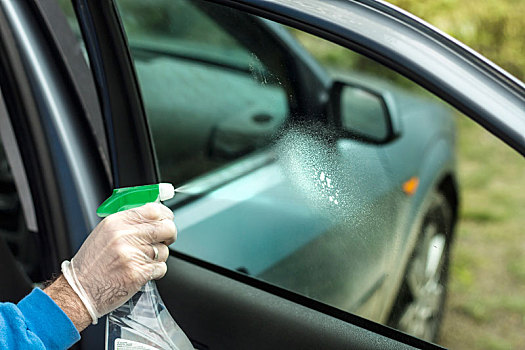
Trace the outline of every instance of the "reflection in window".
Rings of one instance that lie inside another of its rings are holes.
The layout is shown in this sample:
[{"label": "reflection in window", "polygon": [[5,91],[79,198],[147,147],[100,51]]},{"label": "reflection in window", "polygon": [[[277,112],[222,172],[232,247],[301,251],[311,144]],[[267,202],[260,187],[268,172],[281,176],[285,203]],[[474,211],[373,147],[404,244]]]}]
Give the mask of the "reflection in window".
[{"label": "reflection in window", "polygon": [[[172,203],[180,234],[174,249],[232,270],[241,272],[333,306],[398,328],[429,340],[435,340],[442,315],[450,245],[456,207],[455,126],[452,112],[420,91],[416,85],[372,61],[325,41],[262,19],[208,2],[177,0],[157,3],[158,7],[142,1],[120,1],[119,6],[130,45],[154,142],[162,179],[183,187]],[[345,86],[341,93],[335,93],[335,86]]]},{"label": "reflection in window", "polygon": [[[258,33],[256,26],[252,26],[241,32],[235,31],[229,22],[240,16],[229,15],[228,23],[214,10],[216,5],[178,0],[162,2],[162,6],[154,7],[141,1],[128,1],[119,3],[123,20],[128,36],[155,144],[162,179],[178,185],[264,147],[284,123],[289,112],[287,96],[278,77],[259,58],[259,54],[248,49],[244,43],[247,37]],[[238,22],[243,23],[244,18],[239,18]]]}]

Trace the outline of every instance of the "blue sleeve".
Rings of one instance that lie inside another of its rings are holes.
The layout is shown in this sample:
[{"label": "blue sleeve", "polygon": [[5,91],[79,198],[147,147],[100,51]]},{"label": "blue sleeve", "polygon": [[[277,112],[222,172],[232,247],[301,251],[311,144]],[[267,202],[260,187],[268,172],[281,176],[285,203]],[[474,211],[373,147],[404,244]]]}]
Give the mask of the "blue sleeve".
[{"label": "blue sleeve", "polygon": [[74,325],[64,312],[55,303],[46,293],[39,289],[35,289],[16,305],[9,303],[0,303],[0,349],[15,349],[19,350],[32,349],[67,349],[81,338]]}]

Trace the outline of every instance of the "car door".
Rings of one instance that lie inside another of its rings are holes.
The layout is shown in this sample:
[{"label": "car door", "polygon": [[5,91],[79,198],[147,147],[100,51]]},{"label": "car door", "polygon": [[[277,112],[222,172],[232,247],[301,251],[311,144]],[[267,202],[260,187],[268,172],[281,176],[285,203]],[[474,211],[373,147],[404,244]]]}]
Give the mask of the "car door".
[{"label": "car door", "polygon": [[[322,303],[230,270],[237,266],[220,266],[174,251],[169,263],[170,273],[160,284],[161,291],[170,309],[198,348],[257,348],[280,347],[305,348],[345,348],[349,346],[355,348],[379,348],[409,345],[427,348],[431,345],[352,315]],[[497,77],[501,73],[453,43],[447,42],[448,47],[435,43],[444,38],[423,36],[419,24],[375,3],[365,5],[359,2],[313,2],[309,3],[249,1],[243,2],[223,2],[244,11],[260,15],[301,28],[362,52],[402,72],[470,114],[517,149],[523,151],[523,140],[520,136],[524,121],[514,114],[497,114],[503,104],[518,113],[523,102],[520,96],[522,86],[511,79],[504,80]],[[92,66],[99,84],[101,100],[107,119],[111,124],[110,134],[116,187],[159,181],[149,133],[127,48],[118,19],[116,9],[111,2],[93,3],[78,1],[76,6],[84,31]],[[497,91],[496,101],[486,106],[482,97],[468,95],[454,84],[459,77],[475,79],[488,88],[478,94]],[[448,58],[453,64],[437,74],[428,61]],[[410,40],[418,45],[426,45],[424,50],[414,48],[411,52],[406,52],[397,47]],[[413,27],[399,27],[390,16],[399,16]],[[455,56],[461,54],[471,58],[468,64]],[[343,11],[348,18],[338,17]],[[487,68],[482,72],[477,65]],[[365,32],[365,28],[377,30]],[[377,338],[388,343],[379,343]]]}]

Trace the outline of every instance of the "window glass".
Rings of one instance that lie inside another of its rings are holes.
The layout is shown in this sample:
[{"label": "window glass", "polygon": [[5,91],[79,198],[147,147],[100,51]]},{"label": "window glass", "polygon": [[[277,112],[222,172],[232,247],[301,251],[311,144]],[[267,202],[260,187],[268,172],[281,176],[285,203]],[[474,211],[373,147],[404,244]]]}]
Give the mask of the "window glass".
[{"label": "window glass", "polygon": [[[118,1],[142,92],[163,180],[174,182],[181,192],[172,203],[180,235],[173,248],[221,266],[247,274],[334,306],[430,338],[414,327],[413,310],[433,299],[433,312],[438,313],[441,307],[449,247],[455,207],[453,162],[455,126],[451,111],[427,96],[417,86],[374,62],[318,38],[251,16],[206,2],[177,0],[157,3],[158,8],[141,1]],[[430,170],[423,169],[424,150],[437,131],[444,134],[444,151],[434,156],[445,160]],[[332,66],[329,60],[315,58],[303,47],[313,47],[314,56],[329,50],[343,56]],[[229,61],[234,56],[246,59],[250,68],[246,69]],[[421,299],[428,281],[438,286]],[[426,274],[420,269],[430,258],[432,262]],[[402,124],[404,128],[399,138],[393,137]],[[210,52],[227,53],[225,57],[211,56]],[[416,302],[405,301],[412,295],[419,295]],[[418,285],[409,285],[409,278],[418,279]],[[345,88],[335,93],[334,82]]]},{"label": "window glass", "polygon": [[140,1],[123,1],[119,3],[131,48],[139,53],[151,53],[166,57],[175,56],[179,59],[185,58],[192,61],[207,61],[212,64],[226,64],[243,69],[247,69],[258,63],[255,57],[238,43],[236,39],[229,34],[203,11],[199,10],[197,6],[187,1],[160,0],[155,2],[155,7],[148,2]]},{"label": "window glass", "polygon": [[[162,180],[180,185],[200,175],[208,174],[211,170],[230,164],[234,160],[257,151],[267,145],[285,122],[289,113],[287,94],[280,79],[282,68],[270,59],[263,63],[260,57],[266,55],[250,48],[252,38],[262,34],[257,26],[247,23],[246,19],[233,13],[227,13],[221,8],[203,3],[178,0],[157,2],[154,8],[149,2],[137,1],[119,2],[123,23],[126,29],[157,153]],[[241,32],[237,26],[245,26]]]},{"label": "window glass", "polygon": [[[505,343],[504,330],[525,317],[519,300],[505,291],[520,295],[523,278],[521,239],[524,165],[522,159],[480,127],[443,104],[431,94],[395,72],[363,56],[309,34],[204,1],[182,0],[148,2],[127,0],[117,2],[130,45],[157,154],[162,180],[173,182],[180,191],[169,204],[174,211],[179,232],[178,240],[171,248],[218,265],[258,278],[333,306],[397,328],[427,340],[436,340],[441,325],[440,343],[456,348],[496,348],[501,344],[520,344],[520,335]],[[353,88],[336,94],[336,84]],[[504,161],[506,173],[496,177]]]}]

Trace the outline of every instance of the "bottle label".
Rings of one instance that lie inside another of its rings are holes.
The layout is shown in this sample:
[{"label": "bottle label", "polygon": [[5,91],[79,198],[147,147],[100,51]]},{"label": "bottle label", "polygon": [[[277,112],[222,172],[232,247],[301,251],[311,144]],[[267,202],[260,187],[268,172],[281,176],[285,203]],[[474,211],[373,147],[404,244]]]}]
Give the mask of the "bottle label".
[{"label": "bottle label", "polygon": [[115,340],[115,350],[157,350],[157,348],[139,342],[118,338],[116,339]]}]

